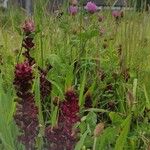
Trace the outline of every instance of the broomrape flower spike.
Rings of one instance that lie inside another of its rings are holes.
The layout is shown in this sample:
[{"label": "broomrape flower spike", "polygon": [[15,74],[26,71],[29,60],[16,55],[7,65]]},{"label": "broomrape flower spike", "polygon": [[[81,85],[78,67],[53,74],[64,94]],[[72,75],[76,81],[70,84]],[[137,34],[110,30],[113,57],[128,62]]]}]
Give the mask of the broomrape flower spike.
[{"label": "broomrape flower spike", "polygon": [[[22,27],[24,34],[22,44],[22,46],[17,58],[17,63],[18,63],[20,56],[22,53],[22,48],[24,47],[26,50],[26,52],[23,53],[26,53],[34,47],[34,43],[33,40],[34,38],[32,34],[35,30],[35,25],[33,20],[32,19],[29,19],[25,20],[25,21]],[[24,54],[26,55],[28,54]]]},{"label": "broomrape flower spike", "polygon": [[25,36],[23,40],[23,44],[22,45],[25,49],[29,50],[33,48],[34,46],[33,38],[34,40],[33,35],[31,35],[34,31],[35,33],[35,25],[33,20],[31,19],[27,19],[29,20],[25,20],[25,21],[22,28],[23,28],[23,29]]},{"label": "broomrape flower spike", "polygon": [[15,87],[17,96],[18,96],[16,107],[16,111],[14,115],[14,119],[17,125],[20,130],[21,134],[18,136],[18,140],[24,144],[26,150],[30,150],[35,148],[35,139],[38,134],[38,109],[36,105],[35,106],[34,95],[31,91],[32,91],[32,85],[34,77],[33,76],[32,65],[31,67],[27,60],[25,62],[16,65],[15,70],[15,74],[14,83],[13,83]]},{"label": "broomrape flower spike", "polygon": [[62,150],[66,149],[67,150],[74,150],[75,145],[78,139],[77,136],[77,131],[73,131],[74,124],[75,125],[80,119],[79,114],[78,116],[79,110],[78,99],[76,94],[74,90],[68,90],[65,95],[65,100],[59,104],[60,113],[59,114],[57,127],[52,128],[51,126],[48,126],[45,131],[45,135],[47,140],[50,145],[49,144],[49,149],[56,150]]},{"label": "broomrape flower spike", "polygon": [[90,2],[87,3],[85,7],[85,8],[88,12],[92,14],[96,12],[98,8],[96,4],[95,3],[90,1]]}]

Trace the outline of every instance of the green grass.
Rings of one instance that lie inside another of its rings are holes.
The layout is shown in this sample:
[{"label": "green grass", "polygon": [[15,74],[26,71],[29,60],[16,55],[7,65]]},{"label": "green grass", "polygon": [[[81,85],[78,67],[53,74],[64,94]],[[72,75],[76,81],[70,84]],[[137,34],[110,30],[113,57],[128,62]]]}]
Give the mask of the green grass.
[{"label": "green grass", "polygon": [[[53,67],[49,73],[47,78],[52,84],[52,92],[49,98],[51,102],[51,114],[48,122],[54,126],[57,122],[58,108],[53,105],[52,101],[56,96],[63,100],[65,91],[71,87],[75,88],[79,96],[79,103],[81,110],[82,121],[78,126],[80,129],[80,137],[75,149],[88,150],[86,149],[105,150],[111,149],[118,150],[148,150],[150,143],[150,86],[149,82],[150,76],[150,15],[146,12],[141,13],[133,11],[125,11],[124,16],[117,25],[109,10],[100,12],[93,15],[89,15],[83,12],[74,17],[71,16],[66,13],[60,18],[56,18],[57,15],[46,13],[45,7],[41,7],[39,2],[35,7],[35,13],[33,17],[36,24],[36,31],[35,40],[36,46],[32,53],[38,65],[42,67],[46,67],[46,63],[50,63]],[[22,37],[21,28],[21,24],[27,16],[22,10],[12,8],[4,13],[1,12],[0,31],[0,71],[1,69],[0,78],[0,149],[5,150],[23,150],[24,148],[17,140],[17,136],[19,132],[17,127],[13,119],[16,104],[14,100],[16,97],[13,84],[14,74],[14,69],[17,57],[21,47]],[[43,143],[42,139],[44,126],[41,109],[39,110],[39,121],[42,126],[37,141],[38,149],[42,149]],[[85,97],[84,89],[87,88],[92,97],[93,107],[87,111],[84,107]],[[105,123],[105,128],[101,135],[96,140],[96,144],[94,141],[93,133],[96,126],[100,122]],[[35,80],[34,88],[37,105],[40,108],[41,104],[39,90],[38,76]],[[120,72],[129,67],[130,79],[126,83]],[[113,86],[113,93],[104,91],[109,83]],[[99,36],[99,30],[102,26],[106,31],[103,36]],[[104,15],[106,19],[102,22],[98,22],[98,15]],[[118,48],[120,44],[122,47],[122,55],[118,57]],[[99,78],[103,70],[106,76],[103,81]],[[83,115],[84,110],[89,113],[85,116]],[[21,56],[19,60],[21,62],[24,58]],[[113,104],[112,109],[109,105]],[[105,44],[107,47],[103,48]],[[115,79],[113,75],[117,76]]]}]

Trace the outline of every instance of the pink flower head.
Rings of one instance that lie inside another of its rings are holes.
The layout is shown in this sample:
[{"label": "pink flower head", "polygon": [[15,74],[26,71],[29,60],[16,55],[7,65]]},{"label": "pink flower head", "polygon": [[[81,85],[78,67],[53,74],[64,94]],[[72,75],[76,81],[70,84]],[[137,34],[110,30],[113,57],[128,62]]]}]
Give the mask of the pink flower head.
[{"label": "pink flower head", "polygon": [[116,19],[118,19],[122,17],[123,17],[123,12],[115,10],[115,11],[112,12],[112,16]]},{"label": "pink flower head", "polygon": [[92,14],[96,12],[98,7],[97,6],[96,4],[90,1],[91,2],[88,2],[86,6],[85,7],[85,8],[88,12]]},{"label": "pink flower head", "polygon": [[76,6],[71,5],[69,8],[69,13],[74,16],[75,15],[76,15],[78,11],[78,7]]},{"label": "pink flower head", "polygon": [[32,19],[28,19],[27,21],[26,19],[23,25],[23,29],[25,33],[31,33],[35,31],[35,25],[33,20]]},{"label": "pink flower head", "polygon": [[33,76],[32,78],[32,68],[27,61],[21,64],[17,64],[15,68],[15,79],[17,82],[18,84],[21,84],[19,83],[18,82],[20,82],[22,83],[23,81],[26,82],[30,80],[32,80]]}]

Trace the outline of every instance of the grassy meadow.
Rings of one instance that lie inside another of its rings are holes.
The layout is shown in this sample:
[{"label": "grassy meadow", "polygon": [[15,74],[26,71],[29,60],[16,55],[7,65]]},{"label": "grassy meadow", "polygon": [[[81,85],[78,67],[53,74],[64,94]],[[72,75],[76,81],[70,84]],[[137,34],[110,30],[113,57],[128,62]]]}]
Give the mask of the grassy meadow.
[{"label": "grassy meadow", "polygon": [[[35,24],[35,30],[33,35],[34,47],[30,52],[36,63],[32,66],[33,74],[32,88],[30,90],[34,96],[34,101],[38,111],[38,124],[36,136],[34,140],[34,148],[26,145],[18,140],[18,136],[23,133],[16,123],[14,118],[15,114],[18,109],[18,98],[17,89],[14,84],[15,74],[15,66],[24,62],[25,58],[22,54],[25,50],[22,44],[25,37],[22,28],[25,19],[29,18],[23,10],[14,7],[4,11],[0,11],[0,150],[30,150],[34,149],[43,150],[55,150],[52,145],[57,145],[57,141],[51,140],[54,139],[48,136],[59,128],[60,122],[59,116],[62,116],[62,111],[61,104],[64,105],[67,100],[66,93],[71,91],[78,103],[72,104],[71,109],[67,102],[67,107],[73,111],[76,107],[79,108],[77,113],[79,118],[77,122],[73,124],[74,135],[76,136],[73,148],[67,148],[66,144],[73,136],[66,135],[59,138],[55,134],[57,140],[62,140],[68,138],[64,143],[64,150],[145,150],[150,150],[150,56],[150,14],[147,12],[137,12],[133,10],[123,10],[123,16],[118,19],[114,18],[111,10],[105,10],[90,14],[81,8],[75,16],[69,14],[65,7],[53,14],[47,12],[45,6],[37,3],[34,9],[34,14],[32,18]],[[49,93],[42,101],[41,94],[40,74],[38,68],[44,69],[51,64],[51,68],[46,74],[44,79],[50,83],[51,88]],[[63,117],[64,129],[68,123]],[[49,126],[52,131],[46,131]],[[62,135],[61,131],[55,133]],[[60,148],[55,148],[58,150],[63,150]],[[20,105],[19,110],[23,109]],[[60,11],[64,11],[63,15]]]}]

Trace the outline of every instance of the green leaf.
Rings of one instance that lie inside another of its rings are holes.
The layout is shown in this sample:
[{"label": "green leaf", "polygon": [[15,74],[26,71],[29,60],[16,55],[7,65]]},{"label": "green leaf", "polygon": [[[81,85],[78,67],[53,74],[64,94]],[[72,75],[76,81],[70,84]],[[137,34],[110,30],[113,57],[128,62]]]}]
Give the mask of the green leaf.
[{"label": "green leaf", "polygon": [[119,114],[115,112],[111,112],[110,111],[109,116],[112,122],[112,124],[116,125],[120,125],[121,124],[123,120],[121,116]]},{"label": "green leaf", "polygon": [[80,140],[76,145],[74,150],[81,150],[82,146],[83,148],[84,142],[87,136],[90,131],[89,127],[81,137]]},{"label": "green leaf", "polygon": [[115,149],[116,150],[123,150],[125,144],[127,139],[127,137],[130,127],[131,120],[132,116],[130,114],[123,122],[121,126],[122,128],[122,130],[116,142]]},{"label": "green leaf", "polygon": [[90,108],[84,111],[88,111],[91,112],[91,111],[99,113],[98,112],[104,113],[108,113],[109,111],[104,109],[94,108]]},{"label": "green leaf", "polygon": [[147,89],[146,91],[146,86],[144,84],[144,88],[143,86],[144,90],[144,92],[146,100],[146,108],[149,109],[150,109],[150,100],[148,96]]},{"label": "green leaf", "polygon": [[36,103],[38,107],[39,115],[38,114],[39,123],[41,126],[39,132],[39,136],[38,134],[39,137],[37,139],[37,143],[36,143],[38,147],[38,149],[41,149],[43,145],[43,138],[42,138],[44,135],[44,131],[45,129],[44,128],[45,124],[44,126],[44,121],[42,111],[42,107],[40,93],[40,82],[39,77],[37,77],[34,84],[35,97]]},{"label": "green leaf", "polygon": [[54,107],[54,109],[51,116],[52,116],[51,121],[52,126],[54,127],[55,126],[57,122],[58,112],[58,107],[56,107],[58,106]]},{"label": "green leaf", "polygon": [[83,74],[83,76],[80,87],[79,101],[79,106],[82,106],[84,103],[84,97],[83,92],[84,94],[84,89],[86,82],[86,68]]},{"label": "green leaf", "polygon": [[70,65],[70,67],[69,65],[67,69],[69,70],[66,72],[65,85],[65,89],[66,89],[71,86],[74,78],[73,69],[74,69],[72,65]]},{"label": "green leaf", "polygon": [[97,121],[97,115],[93,112],[89,112],[86,118],[86,123],[89,124],[90,128],[90,129],[94,129],[96,125]]},{"label": "green leaf", "polygon": [[109,145],[114,143],[116,138],[117,129],[112,127],[109,127],[105,129],[100,137],[97,138],[97,142],[96,147],[97,150],[107,150],[109,146]]}]

